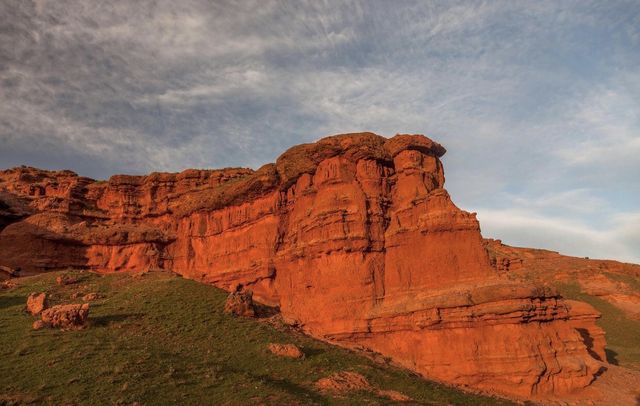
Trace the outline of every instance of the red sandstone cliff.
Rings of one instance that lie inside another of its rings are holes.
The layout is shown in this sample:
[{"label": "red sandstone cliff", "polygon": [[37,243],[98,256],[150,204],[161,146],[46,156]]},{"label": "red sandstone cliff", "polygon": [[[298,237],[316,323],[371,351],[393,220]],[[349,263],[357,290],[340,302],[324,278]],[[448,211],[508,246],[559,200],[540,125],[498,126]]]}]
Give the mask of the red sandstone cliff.
[{"label": "red sandstone cliff", "polygon": [[345,345],[365,347],[392,357],[395,361],[432,379],[510,395],[527,396],[563,393],[590,385],[599,368],[604,349],[603,332],[595,325],[596,311],[585,303],[566,301],[551,289],[509,280],[491,267],[475,215],[456,208],[445,189],[441,158],[446,149],[422,135],[400,135],[388,139],[369,133],[334,136],[287,150],[276,162],[254,171],[248,169],[190,170],[177,174],[155,173],[148,176],[115,176],[103,183],[68,172],[52,172],[22,167],[0,172],[0,265],[22,268],[26,273],[66,267],[85,268],[106,272],[163,268],[230,290],[237,288],[252,289],[257,300],[280,307],[284,319],[298,324],[311,335]]}]

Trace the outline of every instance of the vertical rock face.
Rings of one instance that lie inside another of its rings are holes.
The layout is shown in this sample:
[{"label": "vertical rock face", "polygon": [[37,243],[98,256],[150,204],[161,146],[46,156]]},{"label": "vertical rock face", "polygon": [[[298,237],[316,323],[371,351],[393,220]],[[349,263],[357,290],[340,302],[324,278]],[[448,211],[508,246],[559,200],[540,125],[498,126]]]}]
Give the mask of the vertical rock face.
[{"label": "vertical rock face", "polygon": [[68,172],[48,172],[25,167],[0,173],[0,196],[4,228],[0,234],[0,263],[32,272],[68,266],[110,271],[164,268],[231,291],[252,289],[255,300],[280,307],[284,319],[298,324],[311,335],[344,345],[363,347],[378,351],[427,377],[504,394],[526,396],[562,393],[589,385],[600,367],[596,359],[603,346],[602,332],[595,326],[596,312],[587,305],[566,302],[550,289],[505,280],[491,267],[475,215],[456,208],[444,188],[443,147],[421,135],[400,135],[388,139],[369,133],[334,136],[289,149],[275,162],[257,170],[239,169],[112,177],[108,182],[96,182]]}]

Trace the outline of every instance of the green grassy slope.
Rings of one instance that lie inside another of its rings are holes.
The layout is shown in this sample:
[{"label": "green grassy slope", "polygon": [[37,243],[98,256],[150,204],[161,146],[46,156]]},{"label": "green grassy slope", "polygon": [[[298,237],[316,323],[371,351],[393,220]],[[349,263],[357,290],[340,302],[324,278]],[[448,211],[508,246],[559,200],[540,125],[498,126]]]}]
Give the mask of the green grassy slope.
[{"label": "green grassy slope", "polygon": [[[75,285],[59,286],[54,281],[59,272],[21,279],[18,287],[0,293],[0,404],[24,403],[53,404],[192,404],[231,405],[271,404],[278,405],[389,404],[393,402],[368,392],[349,393],[341,397],[320,393],[314,389],[313,382],[334,372],[346,370],[362,373],[375,386],[384,390],[396,390],[415,399],[413,404],[446,405],[476,405],[505,404],[509,402],[469,394],[423,380],[404,370],[376,363],[361,355],[317,341],[298,333],[273,327],[268,323],[225,315],[222,311],[226,293],[216,288],[162,273],[151,273],[141,277],[119,274],[106,275],[82,274],[82,280]],[[91,327],[80,331],[32,330],[31,325],[36,318],[23,312],[27,295],[32,292],[46,291],[52,296],[51,303],[81,303],[79,299],[69,299],[73,292],[98,292],[105,297],[90,304]],[[307,356],[303,361],[275,357],[265,349],[269,342],[294,343],[302,347]]]}]

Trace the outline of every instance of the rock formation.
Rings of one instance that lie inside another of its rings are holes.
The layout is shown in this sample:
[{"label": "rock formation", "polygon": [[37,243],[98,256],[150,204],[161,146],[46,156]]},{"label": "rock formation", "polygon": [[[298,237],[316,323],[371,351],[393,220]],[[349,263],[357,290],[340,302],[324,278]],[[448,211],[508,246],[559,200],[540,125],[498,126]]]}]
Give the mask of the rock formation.
[{"label": "rock formation", "polygon": [[256,314],[256,312],[252,297],[252,291],[246,291],[244,292],[240,291],[235,291],[230,294],[227,298],[225,303],[224,310],[227,313],[243,317],[254,317]]},{"label": "rock formation", "polygon": [[512,247],[504,244],[499,240],[486,239],[485,245],[490,255],[490,261],[499,274],[517,280],[531,280],[540,282],[544,281],[565,284],[575,283],[583,294],[600,298],[608,302],[625,313],[629,319],[640,320],[640,286],[636,282],[640,276],[640,265],[624,263],[610,260],[603,260],[565,256],[553,251],[538,249]]},{"label": "rock formation", "polygon": [[74,304],[56,305],[44,310],[41,314],[41,320],[42,324],[37,327],[34,323],[34,329],[38,329],[45,326],[54,328],[69,329],[80,329],[86,326],[89,310],[89,304]]},{"label": "rock formation", "polygon": [[371,385],[367,379],[359,373],[347,371],[341,371],[320,379],[315,383],[315,387],[322,392],[329,392],[340,395],[346,392],[359,391],[366,391],[375,393],[378,396],[387,398],[395,402],[407,402],[413,399],[399,392],[392,390],[380,390]]},{"label": "rock formation", "polygon": [[67,171],[53,172],[24,167],[0,172],[0,264],[23,269],[24,274],[63,268],[91,269],[102,272],[133,271],[161,268],[231,291],[251,289],[257,301],[280,308],[283,318],[319,338],[346,346],[364,347],[389,356],[403,365],[433,379],[514,396],[532,396],[566,392],[589,385],[602,365],[591,356],[603,352],[602,331],[594,324],[598,315],[589,305],[566,302],[552,289],[509,280],[492,268],[475,215],[456,208],[444,188],[443,147],[422,135],[398,135],[389,139],[370,133],[337,135],[289,149],[274,162],[259,169],[189,170],[178,174],[156,173],[146,176],[114,176],[107,181],[94,181]]},{"label": "rock formation", "polygon": [[284,357],[298,359],[304,358],[305,356],[301,349],[294,344],[290,344],[270,343],[267,348],[272,353],[279,356]]},{"label": "rock formation", "polygon": [[33,315],[38,315],[48,307],[47,297],[46,293],[32,293],[27,297],[26,311]]}]

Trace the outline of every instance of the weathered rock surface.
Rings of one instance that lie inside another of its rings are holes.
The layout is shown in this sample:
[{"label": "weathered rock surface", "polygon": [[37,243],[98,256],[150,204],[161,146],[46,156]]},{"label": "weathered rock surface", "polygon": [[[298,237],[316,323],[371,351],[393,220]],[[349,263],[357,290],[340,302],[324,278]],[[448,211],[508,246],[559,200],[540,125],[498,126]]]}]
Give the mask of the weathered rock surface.
[{"label": "weathered rock surface", "polygon": [[241,291],[235,291],[230,294],[227,298],[225,303],[224,312],[232,314],[237,316],[246,317],[254,317],[256,314],[255,308],[252,297],[252,291],[239,292]]},{"label": "weathered rock surface", "polygon": [[365,390],[369,390],[371,386],[367,379],[360,374],[353,372],[345,371],[341,371],[324,378],[322,378],[315,383],[315,385],[319,390],[339,393],[343,392]]},{"label": "weathered rock surface", "polygon": [[359,391],[365,391],[372,392],[381,397],[385,397],[396,402],[412,401],[410,397],[393,390],[380,390],[371,385],[367,379],[359,373],[347,371],[339,371],[327,377],[319,379],[314,385],[319,391],[337,394],[342,394],[346,392]]},{"label": "weathered rock surface", "polygon": [[114,176],[107,181],[94,181],[67,171],[53,172],[21,167],[0,173],[0,200],[4,208],[0,215],[0,263],[33,272],[70,267],[104,272],[135,271],[163,268],[234,292],[239,285],[252,291],[257,302],[280,307],[284,319],[302,327],[308,334],[343,345],[365,347],[392,357],[395,361],[428,377],[455,384],[517,396],[527,396],[563,393],[588,386],[601,366],[592,355],[600,353],[602,334],[593,321],[599,316],[587,308],[568,303],[551,290],[508,280],[491,266],[475,214],[457,209],[444,188],[444,173],[440,157],[446,152],[442,146],[421,135],[400,135],[387,139],[368,132],[335,136],[291,148],[275,161],[258,169],[190,170],[177,174],[156,173],[146,176]]},{"label": "weathered rock surface", "polygon": [[540,249],[513,247],[504,244],[499,240],[486,239],[484,243],[490,255],[490,261],[499,273],[514,280],[532,280],[540,282],[576,283],[582,293],[603,299],[624,312],[628,318],[640,320],[640,265],[624,263],[610,260],[604,260],[574,257],[562,255],[557,252]]},{"label": "weathered rock surface", "polygon": [[75,278],[67,275],[61,275],[56,278],[56,283],[59,285],[69,285],[77,283],[79,281]]},{"label": "weathered rock surface", "polygon": [[40,330],[47,327],[47,324],[41,320],[37,320],[33,322],[32,327],[33,330]]},{"label": "weathered rock surface", "polygon": [[30,314],[35,315],[39,314],[48,307],[47,297],[46,293],[31,293],[27,299],[26,309]]},{"label": "weathered rock surface", "polygon": [[85,302],[88,302],[96,300],[102,297],[101,296],[101,295],[97,293],[89,293],[82,296],[82,300]]},{"label": "weathered rock surface", "polygon": [[45,326],[63,329],[80,329],[86,326],[86,324],[89,312],[89,304],[85,303],[86,304],[70,304],[53,306],[43,311],[41,315],[41,320]]}]

